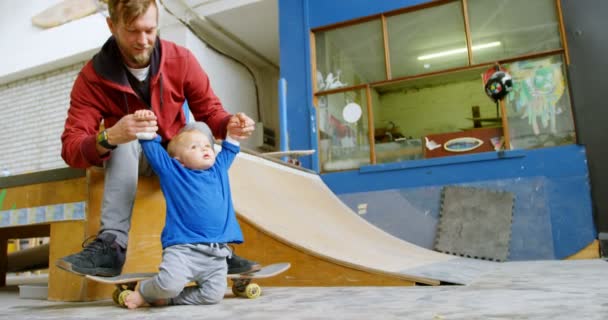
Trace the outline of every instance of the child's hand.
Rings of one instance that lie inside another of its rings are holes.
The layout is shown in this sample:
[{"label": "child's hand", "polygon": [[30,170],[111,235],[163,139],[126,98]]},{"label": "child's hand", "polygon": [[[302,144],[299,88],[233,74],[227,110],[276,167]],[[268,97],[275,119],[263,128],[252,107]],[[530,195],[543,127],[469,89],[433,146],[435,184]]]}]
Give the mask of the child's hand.
[{"label": "child's hand", "polygon": [[249,137],[253,132],[255,128],[255,124],[253,120],[243,113],[237,113],[231,117],[228,123],[227,128],[227,135],[236,140],[243,140]]},{"label": "child's hand", "polygon": [[[144,127],[139,129],[136,133],[136,138],[143,140],[153,140],[156,136],[156,132],[155,132],[158,128],[156,124],[156,117],[154,113],[150,110],[145,109],[141,109],[134,112],[133,118],[141,125]],[[152,126],[149,125],[152,124]]]},{"label": "child's hand", "polygon": [[136,110],[134,114],[134,118],[137,120],[148,120],[152,118],[156,119],[155,115],[151,110],[143,109],[139,109],[141,110]]}]

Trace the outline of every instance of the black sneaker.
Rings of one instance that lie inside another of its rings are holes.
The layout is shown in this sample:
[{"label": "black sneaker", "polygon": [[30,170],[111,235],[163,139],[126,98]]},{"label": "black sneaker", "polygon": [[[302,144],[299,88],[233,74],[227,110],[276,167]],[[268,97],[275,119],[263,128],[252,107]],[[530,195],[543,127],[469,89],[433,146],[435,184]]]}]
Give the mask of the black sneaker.
[{"label": "black sneaker", "polygon": [[228,274],[236,274],[249,273],[261,270],[261,266],[258,262],[248,260],[244,258],[240,257],[233,253],[231,257],[227,258],[228,268]]},{"label": "black sneaker", "polygon": [[126,250],[120,247],[115,241],[116,235],[109,233],[102,233],[96,237],[93,241],[84,246],[88,239],[83,242],[83,249],[80,253],[73,254],[58,260],[56,266],[67,271],[82,275],[109,276],[113,276],[120,275],[125,259]]}]

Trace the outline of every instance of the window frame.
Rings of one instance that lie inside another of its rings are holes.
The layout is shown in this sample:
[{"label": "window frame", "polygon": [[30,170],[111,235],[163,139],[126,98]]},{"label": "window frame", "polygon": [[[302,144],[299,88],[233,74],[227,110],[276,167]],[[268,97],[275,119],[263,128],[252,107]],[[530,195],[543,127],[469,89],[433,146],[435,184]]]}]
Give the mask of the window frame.
[{"label": "window frame", "polygon": [[[562,9],[560,0],[553,0],[556,10],[559,36],[561,43],[561,48],[532,53],[509,57],[495,61],[474,64],[473,59],[471,30],[469,25],[468,0],[437,0],[421,4],[377,14],[310,29],[310,35],[312,95],[313,106],[318,109],[319,97],[344,92],[365,89],[367,103],[370,157],[370,166],[377,165],[377,161],[374,134],[374,117],[371,93],[371,89],[387,85],[396,84],[432,76],[443,75],[482,68],[489,68],[498,64],[504,64],[524,60],[558,55],[562,55],[567,68],[570,62]],[[463,17],[465,38],[467,46],[467,54],[468,64],[465,66],[424,73],[393,78],[390,57],[390,46],[386,19],[389,17],[426,9],[447,4],[460,1]],[[382,31],[386,79],[378,81],[354,85],[349,85],[334,89],[318,91],[317,84],[316,69],[317,63],[315,39],[316,33],[342,28],[374,20],[380,20]],[[499,109],[502,120],[502,127],[505,143],[505,148],[509,149],[509,136],[508,117],[504,100],[499,100]],[[320,130],[317,130],[317,141],[320,141]],[[319,122],[317,118],[317,128],[319,128]],[[333,170],[329,172],[336,172],[342,170]]]}]

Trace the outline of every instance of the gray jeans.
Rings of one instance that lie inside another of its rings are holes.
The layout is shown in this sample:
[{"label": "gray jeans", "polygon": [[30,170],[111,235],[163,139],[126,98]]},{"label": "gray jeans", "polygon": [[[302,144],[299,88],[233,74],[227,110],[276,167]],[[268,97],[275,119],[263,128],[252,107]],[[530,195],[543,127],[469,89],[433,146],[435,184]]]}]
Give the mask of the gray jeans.
[{"label": "gray jeans", "polygon": [[[159,272],[155,277],[140,283],[139,291],[147,302],[154,302],[160,299],[167,299],[169,304],[176,305],[216,304],[222,300],[225,294],[227,286],[227,268],[226,257],[232,253],[226,244],[184,244],[171,246],[164,249]],[[190,282],[195,282],[195,286],[184,287]]]},{"label": "gray jeans", "polygon": [[100,233],[107,232],[112,233],[116,235],[116,240],[123,248],[127,248],[128,238],[128,234],[130,229],[132,212],[136,194],[139,174],[149,176],[154,173],[146,160],[138,140],[135,140],[128,143],[119,145],[113,150],[110,158],[104,164],[105,170],[104,189],[101,212],[101,224]]}]

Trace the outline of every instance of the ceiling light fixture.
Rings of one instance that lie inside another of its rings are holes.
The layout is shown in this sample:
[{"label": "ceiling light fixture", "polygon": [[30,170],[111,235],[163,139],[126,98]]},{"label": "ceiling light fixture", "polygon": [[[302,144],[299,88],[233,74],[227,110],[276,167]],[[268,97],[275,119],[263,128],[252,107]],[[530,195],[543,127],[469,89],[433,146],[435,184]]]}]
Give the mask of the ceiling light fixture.
[{"label": "ceiling light fixture", "polygon": [[[422,55],[417,58],[419,60],[427,60],[461,53],[465,53],[467,52],[467,48],[465,47],[463,48],[453,49],[425,55]],[[472,46],[472,50],[477,50],[489,48],[496,47],[501,45],[501,42],[497,41],[496,41],[494,42],[493,42],[482,44]]]}]

